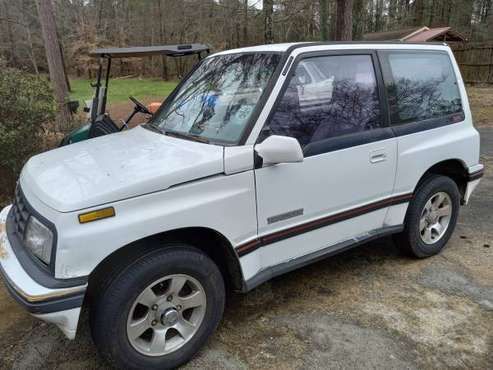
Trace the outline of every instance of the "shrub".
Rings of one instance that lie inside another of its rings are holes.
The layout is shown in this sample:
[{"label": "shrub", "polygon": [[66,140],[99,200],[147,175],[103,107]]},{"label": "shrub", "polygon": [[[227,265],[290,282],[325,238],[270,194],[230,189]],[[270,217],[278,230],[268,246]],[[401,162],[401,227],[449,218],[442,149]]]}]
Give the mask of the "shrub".
[{"label": "shrub", "polygon": [[4,195],[11,195],[14,189],[15,182],[22,167],[29,157],[43,150],[43,132],[45,127],[54,120],[55,108],[55,102],[48,81],[44,78],[26,73],[16,69],[0,68],[0,204]]}]

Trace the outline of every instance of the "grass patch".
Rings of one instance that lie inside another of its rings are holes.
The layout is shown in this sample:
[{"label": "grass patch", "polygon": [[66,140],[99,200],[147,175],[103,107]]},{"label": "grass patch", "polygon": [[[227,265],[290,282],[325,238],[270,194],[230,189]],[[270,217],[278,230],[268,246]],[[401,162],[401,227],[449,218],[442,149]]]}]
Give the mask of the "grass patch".
[{"label": "grass patch", "polygon": [[467,86],[467,91],[469,99],[470,106],[472,111],[474,125],[478,127],[485,126],[493,126],[493,87],[489,86],[485,87]]},{"label": "grass patch", "polygon": [[[110,79],[108,91],[108,103],[114,103],[127,101],[130,95],[142,100],[147,97],[162,97],[163,99],[170,94],[177,84],[177,81],[164,81],[156,79],[143,79],[134,78],[130,79]],[[90,85],[90,83],[95,81],[84,79],[74,79],[70,81],[72,89],[71,99],[80,101],[82,107],[85,100],[91,99],[93,93],[93,89]]]}]

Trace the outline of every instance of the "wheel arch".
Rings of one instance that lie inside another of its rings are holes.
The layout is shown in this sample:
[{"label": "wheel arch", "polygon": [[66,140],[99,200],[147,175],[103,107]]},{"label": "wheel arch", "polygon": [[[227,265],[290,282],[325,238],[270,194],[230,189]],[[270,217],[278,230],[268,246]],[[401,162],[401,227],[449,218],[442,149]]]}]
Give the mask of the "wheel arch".
[{"label": "wheel arch", "polygon": [[455,158],[449,159],[438,162],[433,165],[425,171],[418,181],[414,189],[415,194],[421,185],[429,176],[434,175],[441,175],[449,177],[457,184],[459,191],[461,195],[461,202],[465,201],[464,200],[468,179],[468,171],[465,162],[460,159]]},{"label": "wheel arch", "polygon": [[231,290],[238,291],[242,291],[244,284],[243,274],[238,255],[230,242],[224,235],[217,231],[206,227],[188,227],[163,232],[148,236],[125,245],[111,253],[102,260],[89,275],[88,284],[89,299],[106,287],[106,284],[110,282],[112,277],[124,270],[128,263],[150,252],[162,248],[166,247],[162,244],[181,242],[192,246],[200,250],[210,257],[216,264],[219,268],[223,276],[226,287]]}]

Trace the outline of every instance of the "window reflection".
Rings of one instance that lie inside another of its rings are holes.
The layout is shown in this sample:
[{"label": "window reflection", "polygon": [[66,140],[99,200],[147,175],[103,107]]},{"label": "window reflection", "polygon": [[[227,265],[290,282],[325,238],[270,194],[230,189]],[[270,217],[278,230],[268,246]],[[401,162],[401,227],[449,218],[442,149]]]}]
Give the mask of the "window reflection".
[{"label": "window reflection", "polygon": [[270,135],[282,135],[296,137],[302,146],[315,142],[342,135],[368,130],[381,126],[379,102],[374,71],[371,56],[367,55],[348,55],[346,56],[332,56],[316,57],[303,60],[299,63],[293,76],[269,123],[262,130],[260,141]]},{"label": "window reflection", "polygon": [[279,61],[281,55],[273,54],[251,53],[253,54],[234,54],[222,55],[206,59],[181,87],[174,99],[153,119],[153,124],[157,125],[162,129],[186,134],[197,135],[208,139],[234,143],[238,141],[244,129]]},{"label": "window reflection", "polygon": [[418,54],[407,52],[386,52],[387,58],[392,75],[393,82],[388,86],[392,123],[403,123],[441,117],[462,111],[460,95],[451,63],[447,54],[432,52],[427,52]]}]

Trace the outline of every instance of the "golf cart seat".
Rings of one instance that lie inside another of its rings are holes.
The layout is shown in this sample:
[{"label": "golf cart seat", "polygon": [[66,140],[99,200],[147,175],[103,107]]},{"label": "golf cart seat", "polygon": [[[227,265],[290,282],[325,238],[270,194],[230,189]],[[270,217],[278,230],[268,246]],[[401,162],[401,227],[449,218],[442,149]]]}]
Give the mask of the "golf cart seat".
[{"label": "golf cart seat", "polygon": [[108,115],[104,114],[99,117],[95,122],[91,124],[89,131],[89,138],[97,137],[121,131],[120,129]]}]

